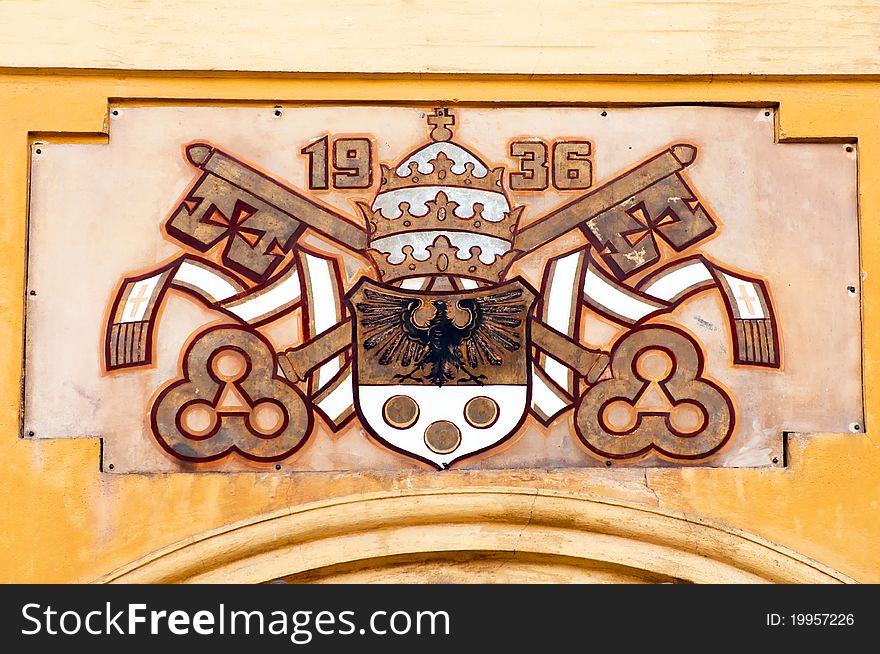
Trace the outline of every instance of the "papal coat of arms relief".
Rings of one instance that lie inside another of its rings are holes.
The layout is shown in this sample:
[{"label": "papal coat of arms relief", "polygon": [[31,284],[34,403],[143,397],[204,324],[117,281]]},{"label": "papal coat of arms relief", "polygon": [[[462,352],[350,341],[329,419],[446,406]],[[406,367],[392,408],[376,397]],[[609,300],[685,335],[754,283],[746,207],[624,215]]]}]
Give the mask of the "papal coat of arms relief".
[{"label": "papal coat of arms relief", "polygon": [[[771,214],[747,176],[730,172],[762,165],[729,145],[735,135],[716,134],[729,176],[707,185],[726,189],[717,202],[694,181],[712,178],[708,169],[692,177],[716,145],[708,129],[661,121],[655,131],[676,136],[656,146],[618,135],[614,144],[578,128],[578,110],[563,115],[559,134],[522,134],[523,114],[514,131],[505,134],[505,109],[395,107],[382,127],[393,132],[400,121],[423,134],[392,154],[382,132],[314,133],[305,129],[300,141],[280,143],[301,171],[297,184],[209,133],[178,143],[183,194],[155,212],[155,260],[118,270],[105,299],[99,377],[112,385],[138,384],[143,401],[141,441],[150,440],[159,469],[263,468],[283,462],[286,469],[405,468],[654,465],[781,465],[783,432],[802,428],[794,417],[824,386],[801,361],[835,355],[810,353],[807,323],[823,310],[807,305],[810,289],[789,290],[817,273],[800,242],[785,242],[794,225],[829,220],[796,206],[789,215]],[[838,361],[858,388],[857,325],[834,326],[840,315],[815,329],[823,344],[844,332]],[[172,298],[183,297],[207,317],[176,329]],[[616,170],[599,169],[601,148],[628,148],[630,163]],[[860,427],[859,400],[819,428]],[[841,248],[857,256],[856,225],[841,225]],[[465,137],[484,130],[505,147],[489,151]],[[841,286],[831,305],[857,306]],[[739,194],[742,206],[733,217],[721,213]],[[810,181],[785,180],[784,163],[774,178],[796,186]],[[838,165],[848,175],[847,159],[835,145]],[[758,110],[702,108],[740,115]],[[149,468],[129,456],[125,469]],[[786,392],[807,377],[813,387]]]}]

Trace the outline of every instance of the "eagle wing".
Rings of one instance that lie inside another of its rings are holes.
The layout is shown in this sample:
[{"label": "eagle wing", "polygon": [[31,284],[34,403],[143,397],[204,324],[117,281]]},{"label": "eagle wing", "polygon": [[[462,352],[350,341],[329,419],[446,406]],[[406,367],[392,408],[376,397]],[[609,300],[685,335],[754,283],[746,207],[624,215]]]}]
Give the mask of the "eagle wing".
[{"label": "eagle wing", "polygon": [[522,300],[523,289],[518,288],[485,296],[459,301],[459,306],[471,312],[472,318],[460,331],[461,341],[465,361],[471,369],[486,365],[501,365],[503,350],[514,352],[522,347],[520,328],[525,317],[526,305]]},{"label": "eagle wing", "polygon": [[398,363],[404,368],[421,361],[429,348],[429,329],[415,324],[413,314],[421,305],[421,300],[414,298],[403,298],[371,289],[365,287],[364,294],[365,301],[356,304],[361,317],[360,322],[364,335],[363,349],[368,351],[376,349],[379,363],[383,365]]}]

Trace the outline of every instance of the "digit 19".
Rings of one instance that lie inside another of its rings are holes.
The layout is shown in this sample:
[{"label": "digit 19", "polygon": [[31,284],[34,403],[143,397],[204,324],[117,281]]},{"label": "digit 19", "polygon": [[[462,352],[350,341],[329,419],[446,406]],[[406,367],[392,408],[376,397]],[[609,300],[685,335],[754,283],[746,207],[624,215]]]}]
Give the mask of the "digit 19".
[{"label": "digit 19", "polygon": [[[331,149],[329,136],[326,135],[302,148],[300,152],[308,158],[308,182],[310,190],[328,190],[331,180],[334,189],[358,189],[369,188],[372,184],[372,144],[369,139],[360,137],[333,138]],[[332,162],[330,155],[332,149]]]}]

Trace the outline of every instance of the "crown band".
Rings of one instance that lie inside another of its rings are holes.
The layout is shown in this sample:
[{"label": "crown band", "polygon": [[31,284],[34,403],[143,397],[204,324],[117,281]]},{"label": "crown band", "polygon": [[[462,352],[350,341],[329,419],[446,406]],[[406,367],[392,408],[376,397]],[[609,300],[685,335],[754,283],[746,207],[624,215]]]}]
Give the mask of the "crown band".
[{"label": "crown band", "polygon": [[457,231],[466,231],[499,238],[511,243],[524,207],[518,206],[509,211],[499,211],[495,206],[491,218],[501,215],[501,220],[489,220],[484,217],[486,210],[482,203],[475,203],[470,207],[471,215],[461,218],[462,208],[457,202],[450,200],[445,191],[438,191],[433,200],[426,200],[419,208],[424,207],[425,212],[415,214],[409,202],[400,202],[397,208],[399,212],[397,217],[389,218],[383,212],[383,206],[374,209],[363,203],[356,203],[370,227],[370,241],[397,234],[423,230],[436,231],[450,230]]},{"label": "crown band", "polygon": [[470,246],[468,258],[460,259],[461,249],[453,245],[446,235],[438,235],[432,243],[424,248],[428,255],[427,259],[421,260],[413,257],[414,247],[406,244],[402,248],[402,260],[398,263],[390,263],[390,259],[400,257],[374,249],[366,250],[380,272],[382,280],[387,283],[407,277],[443,274],[460,277],[468,277],[493,282],[498,281],[513,259],[518,253],[512,250],[501,254],[496,254],[492,263],[488,264],[481,262],[482,248],[478,245]]}]

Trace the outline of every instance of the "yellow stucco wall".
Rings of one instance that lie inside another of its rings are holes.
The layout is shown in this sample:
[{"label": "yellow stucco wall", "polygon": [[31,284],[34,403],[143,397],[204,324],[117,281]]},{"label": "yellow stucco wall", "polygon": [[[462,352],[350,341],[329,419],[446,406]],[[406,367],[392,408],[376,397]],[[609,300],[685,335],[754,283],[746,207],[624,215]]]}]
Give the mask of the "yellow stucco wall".
[{"label": "yellow stucco wall", "polygon": [[477,0],[284,0],[4,0],[0,5],[0,66],[133,70],[207,70],[313,72],[581,74],[877,74],[877,33],[880,26],[880,5],[869,0],[692,0],[680,1],[658,0],[506,0],[490,3]]},{"label": "yellow stucco wall", "polygon": [[[612,498],[705,518],[756,534],[838,570],[862,582],[880,582],[880,439],[877,420],[880,409],[880,314],[880,226],[877,219],[880,208],[880,83],[858,79],[747,78],[610,78],[405,76],[372,78],[228,74],[54,73],[8,70],[0,75],[0,194],[3,228],[0,238],[0,386],[0,580],[12,582],[87,582],[164,546],[241,519],[321,499],[387,490],[439,487],[512,486]],[[778,106],[779,140],[858,138],[863,281],[866,434],[817,434],[792,437],[786,469],[676,469],[568,471],[489,471],[425,473],[107,475],[100,474],[98,440],[35,441],[18,439],[21,385],[28,144],[34,133],[47,140],[93,139],[106,129],[108,101],[260,101],[266,104],[320,100],[351,101],[459,101],[616,104],[645,103],[755,103]]]}]

